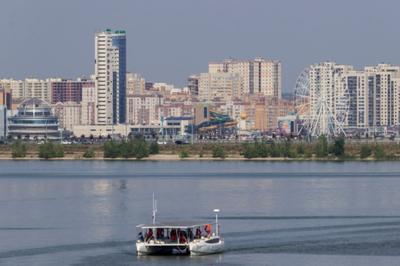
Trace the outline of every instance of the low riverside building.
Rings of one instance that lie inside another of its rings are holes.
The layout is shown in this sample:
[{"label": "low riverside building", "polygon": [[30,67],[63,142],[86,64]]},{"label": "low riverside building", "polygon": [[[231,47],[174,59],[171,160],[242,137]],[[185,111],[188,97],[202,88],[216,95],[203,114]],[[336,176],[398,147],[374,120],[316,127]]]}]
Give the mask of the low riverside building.
[{"label": "low riverside building", "polygon": [[18,113],[14,116],[9,118],[8,131],[9,136],[15,139],[27,139],[34,140],[49,139],[56,140],[60,138],[59,126],[57,117],[53,113],[51,106],[46,102],[37,98],[31,98],[22,102],[18,107]]},{"label": "low riverside building", "polygon": [[184,133],[185,126],[189,121],[185,119],[179,119],[175,118],[173,119],[166,119],[163,126],[157,125],[131,125],[127,124],[107,125],[73,125],[72,130],[75,137],[92,137],[96,138],[101,137],[116,136],[141,135],[148,139],[158,138],[163,137],[167,137],[172,140],[178,137],[181,137]]},{"label": "low riverside building", "polygon": [[72,125],[72,131],[74,136],[77,137],[96,137],[94,138],[111,136],[115,135],[126,136],[129,134],[129,126],[125,124],[119,124],[115,125]]}]

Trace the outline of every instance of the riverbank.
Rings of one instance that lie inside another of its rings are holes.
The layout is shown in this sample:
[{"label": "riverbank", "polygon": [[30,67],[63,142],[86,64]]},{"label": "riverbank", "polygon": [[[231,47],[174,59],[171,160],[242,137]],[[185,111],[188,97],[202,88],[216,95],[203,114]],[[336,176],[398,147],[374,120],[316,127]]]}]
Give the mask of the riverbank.
[{"label": "riverbank", "polygon": [[[147,150],[140,160],[149,161],[218,161],[222,160],[231,161],[376,161],[395,161],[400,160],[400,145],[396,143],[392,143],[382,144],[378,143],[360,144],[348,143],[340,145],[314,142],[315,143],[297,143],[281,142],[276,144],[254,143],[202,143],[183,145],[157,145],[156,152],[152,151],[151,147],[139,147]],[[0,145],[0,160],[45,160],[42,158],[49,158],[46,160],[116,160],[114,161],[127,160],[134,161],[138,160],[135,155],[125,156],[119,153],[115,156],[107,156],[105,152],[105,146],[102,144],[75,144],[65,145],[55,144],[55,147],[62,150],[62,155],[55,159],[56,156],[43,157],[40,153],[40,144],[23,144],[23,152],[24,156],[15,156],[15,147],[12,145]],[[112,152],[121,152],[127,144],[122,143]],[[127,148],[135,150],[134,145]],[[339,151],[341,155],[336,155]]]}]

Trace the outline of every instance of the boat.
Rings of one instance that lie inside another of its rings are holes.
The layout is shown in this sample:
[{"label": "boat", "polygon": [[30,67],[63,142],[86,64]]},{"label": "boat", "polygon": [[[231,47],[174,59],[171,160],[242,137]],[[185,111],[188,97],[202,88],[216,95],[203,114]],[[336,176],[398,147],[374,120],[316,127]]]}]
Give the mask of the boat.
[{"label": "boat", "polygon": [[215,223],[203,223],[187,221],[169,222],[156,222],[157,205],[153,194],[153,209],[152,224],[143,224],[137,225],[138,237],[136,244],[137,255],[205,255],[219,253],[223,252],[224,246],[224,240],[220,234],[220,226],[218,222],[218,217],[219,209],[214,209],[215,217]]}]

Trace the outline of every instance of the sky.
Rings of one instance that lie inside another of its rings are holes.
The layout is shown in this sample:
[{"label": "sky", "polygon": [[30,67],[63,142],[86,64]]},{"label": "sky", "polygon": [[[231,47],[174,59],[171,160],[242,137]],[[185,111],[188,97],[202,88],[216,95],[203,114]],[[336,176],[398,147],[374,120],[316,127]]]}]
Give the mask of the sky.
[{"label": "sky", "polygon": [[328,60],[361,68],[365,65],[374,65],[382,62],[400,64],[400,48],[399,19],[400,1],[392,0],[338,0],[332,1],[314,0],[47,0],[1,0],[0,31],[0,78],[56,77],[73,78],[91,75],[94,71],[94,33],[107,28],[127,30],[127,71],[141,73],[148,81],[170,83],[183,87],[189,74],[207,72],[208,62],[221,60],[225,58],[250,59],[257,57],[281,60],[284,92],[292,92],[297,77],[304,68],[312,64]]}]

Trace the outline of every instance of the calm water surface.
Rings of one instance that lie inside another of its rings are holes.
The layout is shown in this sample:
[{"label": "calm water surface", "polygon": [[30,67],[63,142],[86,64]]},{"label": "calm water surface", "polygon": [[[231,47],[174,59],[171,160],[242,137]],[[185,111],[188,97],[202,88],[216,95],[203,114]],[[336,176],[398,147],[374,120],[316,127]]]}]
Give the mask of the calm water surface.
[{"label": "calm water surface", "polygon": [[[0,265],[171,265],[211,265],[215,264],[232,265],[400,265],[400,164],[395,162],[366,163],[358,162],[334,163],[307,162],[85,162],[1,161],[0,166]],[[135,253],[135,225],[151,221],[151,199],[153,190],[158,198],[159,220],[206,220],[212,217],[212,209],[220,207],[222,228],[227,250],[224,254],[199,257],[137,257]]]}]

